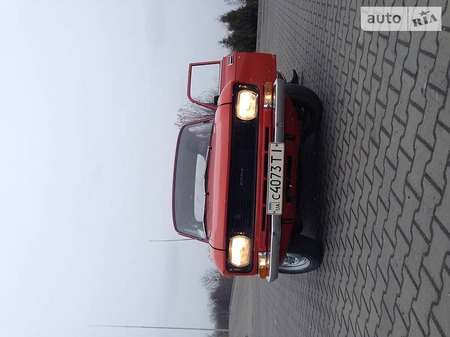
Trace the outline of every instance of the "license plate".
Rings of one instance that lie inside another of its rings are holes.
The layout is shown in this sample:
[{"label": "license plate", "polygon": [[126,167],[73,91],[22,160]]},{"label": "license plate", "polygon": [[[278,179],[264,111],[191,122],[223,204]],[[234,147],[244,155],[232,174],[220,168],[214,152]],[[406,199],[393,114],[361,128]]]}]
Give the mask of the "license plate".
[{"label": "license plate", "polygon": [[283,193],[283,186],[284,164],[284,143],[270,143],[269,146],[268,167],[267,186],[267,208],[266,213],[272,215],[282,215]]}]

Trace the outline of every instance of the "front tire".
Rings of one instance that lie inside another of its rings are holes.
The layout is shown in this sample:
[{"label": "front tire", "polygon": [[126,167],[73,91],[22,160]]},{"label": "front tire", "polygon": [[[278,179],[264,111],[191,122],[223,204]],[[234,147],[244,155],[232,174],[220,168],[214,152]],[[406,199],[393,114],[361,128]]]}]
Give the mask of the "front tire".
[{"label": "front tire", "polygon": [[301,134],[304,139],[314,133],[320,124],[323,110],[323,105],[320,99],[313,91],[306,87],[294,84],[286,84],[285,91],[286,95],[289,96],[296,110],[298,117],[301,122]]},{"label": "front tire", "polygon": [[279,267],[279,272],[286,274],[299,274],[309,272],[317,269],[320,265],[322,260],[323,254],[321,245],[315,240],[305,236],[301,235],[293,238],[292,240],[285,258],[283,262]]}]

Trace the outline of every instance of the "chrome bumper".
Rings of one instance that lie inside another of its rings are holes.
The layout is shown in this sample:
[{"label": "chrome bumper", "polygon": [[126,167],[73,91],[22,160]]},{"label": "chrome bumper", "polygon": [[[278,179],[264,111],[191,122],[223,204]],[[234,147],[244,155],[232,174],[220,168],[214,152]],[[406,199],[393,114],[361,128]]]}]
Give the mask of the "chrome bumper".
[{"label": "chrome bumper", "polygon": [[[278,278],[279,262],[280,258],[281,226],[281,215],[271,215],[271,239],[269,261],[269,274],[266,279],[268,282],[272,282]],[[275,89],[274,103],[275,109],[274,113],[275,119],[274,138],[274,142],[284,142],[285,107],[285,80],[281,78],[277,78],[274,83]]]}]

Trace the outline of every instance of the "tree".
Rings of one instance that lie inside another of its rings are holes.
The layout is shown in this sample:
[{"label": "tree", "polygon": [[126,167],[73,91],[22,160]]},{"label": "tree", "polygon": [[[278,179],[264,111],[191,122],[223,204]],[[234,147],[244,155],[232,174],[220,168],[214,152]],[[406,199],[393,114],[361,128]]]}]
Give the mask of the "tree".
[{"label": "tree", "polygon": [[[207,118],[214,116],[215,110],[196,104],[190,101],[177,110],[177,121],[174,123],[179,127],[180,127],[190,122]],[[214,88],[202,93],[200,98],[197,99],[202,102],[206,102],[214,104],[214,97],[220,95]]]},{"label": "tree", "polygon": [[243,0],[241,1],[230,1],[235,4],[241,4],[241,6],[224,14],[219,17],[219,21],[226,25],[229,32],[228,36],[218,42],[232,51],[256,51],[257,24],[258,20],[258,2],[255,0]]},{"label": "tree", "polygon": [[225,3],[231,6],[238,6],[236,5],[244,6],[246,4],[246,0],[225,0]]},{"label": "tree", "polygon": [[211,310],[210,316],[215,322],[216,328],[227,328],[229,319],[229,310],[233,280],[233,278],[221,275],[216,269],[212,269],[205,272],[201,279],[203,285],[209,294],[209,302]]},{"label": "tree", "polygon": [[223,277],[217,270],[213,269],[209,269],[202,275],[201,280],[203,287],[211,293],[219,284],[222,277]]},{"label": "tree", "polygon": [[177,121],[174,123],[179,127],[180,127],[190,122],[197,120],[204,119],[210,117],[214,115],[214,110],[204,107],[198,105],[191,102],[185,104],[180,108],[178,109],[177,114]]}]

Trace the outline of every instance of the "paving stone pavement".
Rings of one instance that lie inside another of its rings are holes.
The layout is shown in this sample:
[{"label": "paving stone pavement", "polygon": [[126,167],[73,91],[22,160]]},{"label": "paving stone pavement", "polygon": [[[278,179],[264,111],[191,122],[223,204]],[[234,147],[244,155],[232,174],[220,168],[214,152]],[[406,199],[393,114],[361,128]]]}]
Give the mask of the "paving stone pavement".
[{"label": "paving stone pavement", "polygon": [[[324,260],[320,269],[314,273],[297,276],[282,275],[277,282],[270,284],[251,278],[237,279],[231,307],[230,329],[233,336],[450,336],[450,101],[449,96],[450,74],[450,7],[445,0],[412,1],[300,0],[260,0],[260,13],[258,50],[277,54],[280,69],[288,75],[293,67],[298,70],[305,85],[317,92],[325,107],[321,129],[310,152],[318,158],[317,193],[312,193],[303,214],[307,223],[319,223],[319,237],[324,245]],[[442,6],[443,32],[365,32],[360,29],[359,9],[360,5],[371,6]],[[247,305],[239,307],[237,296],[242,295],[241,289],[245,289]],[[250,328],[240,328],[239,321],[245,321]]]}]

